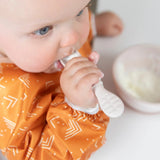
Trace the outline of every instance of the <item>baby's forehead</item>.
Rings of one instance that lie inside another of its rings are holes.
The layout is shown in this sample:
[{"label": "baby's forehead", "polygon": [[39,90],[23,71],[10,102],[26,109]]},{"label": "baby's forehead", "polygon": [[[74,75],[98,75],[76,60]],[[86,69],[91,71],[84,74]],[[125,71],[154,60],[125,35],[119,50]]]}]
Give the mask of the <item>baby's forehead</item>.
[{"label": "baby's forehead", "polygon": [[[53,26],[61,23],[72,19],[75,18],[78,13],[88,4],[90,0],[0,0],[0,1],[0,28],[2,25],[3,29],[13,31],[13,33],[21,35],[23,34],[30,33],[46,26]],[[3,2],[7,5],[4,5],[6,7],[3,7]]]},{"label": "baby's forehead", "polygon": [[40,17],[43,19],[44,18],[52,16],[58,19],[60,18],[58,17],[73,16],[75,13],[75,15],[90,1],[88,0],[0,0],[0,13],[2,12],[1,16],[4,15],[5,15],[11,18],[12,17],[20,18],[21,20],[29,18]]}]

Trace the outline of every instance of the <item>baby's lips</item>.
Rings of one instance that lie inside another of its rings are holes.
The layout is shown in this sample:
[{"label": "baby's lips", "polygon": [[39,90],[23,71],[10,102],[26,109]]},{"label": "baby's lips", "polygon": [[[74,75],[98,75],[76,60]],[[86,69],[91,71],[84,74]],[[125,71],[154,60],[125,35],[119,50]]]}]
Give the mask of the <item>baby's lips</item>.
[{"label": "baby's lips", "polygon": [[54,67],[59,70],[62,70],[64,68],[59,59],[58,62],[57,60],[54,64]]},{"label": "baby's lips", "polygon": [[48,68],[43,72],[48,73],[53,73],[59,71],[60,71],[64,68],[62,64],[61,64],[59,60],[53,63],[53,64],[48,67],[50,68]]}]

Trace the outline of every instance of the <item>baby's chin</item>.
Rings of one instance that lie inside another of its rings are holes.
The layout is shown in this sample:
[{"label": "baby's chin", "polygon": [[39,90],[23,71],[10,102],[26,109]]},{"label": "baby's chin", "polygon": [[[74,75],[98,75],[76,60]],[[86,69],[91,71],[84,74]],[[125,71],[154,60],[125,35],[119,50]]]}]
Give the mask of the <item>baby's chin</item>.
[{"label": "baby's chin", "polygon": [[38,67],[38,69],[36,66],[36,68],[32,66],[33,67],[28,67],[21,65],[17,65],[16,63],[17,67],[18,67],[22,70],[26,72],[33,73],[53,73],[61,71],[63,68],[63,67],[59,60],[57,61],[56,61],[51,65],[47,68],[48,69]]}]

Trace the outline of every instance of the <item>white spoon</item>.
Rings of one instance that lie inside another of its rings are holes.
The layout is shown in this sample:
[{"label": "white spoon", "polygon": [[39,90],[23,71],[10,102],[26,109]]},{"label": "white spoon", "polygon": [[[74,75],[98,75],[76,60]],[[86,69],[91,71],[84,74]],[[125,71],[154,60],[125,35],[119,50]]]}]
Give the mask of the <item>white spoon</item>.
[{"label": "white spoon", "polygon": [[[120,98],[112,93],[105,89],[103,85],[103,82],[100,80],[98,83],[93,86],[93,89],[98,100],[99,105],[101,109],[105,114],[111,118],[115,118],[121,116],[124,111],[124,105]],[[65,57],[62,59],[60,61],[63,66],[65,66],[66,63],[70,60],[75,57],[77,57],[81,56],[79,52],[77,51],[74,52],[74,53],[66,57]]]}]

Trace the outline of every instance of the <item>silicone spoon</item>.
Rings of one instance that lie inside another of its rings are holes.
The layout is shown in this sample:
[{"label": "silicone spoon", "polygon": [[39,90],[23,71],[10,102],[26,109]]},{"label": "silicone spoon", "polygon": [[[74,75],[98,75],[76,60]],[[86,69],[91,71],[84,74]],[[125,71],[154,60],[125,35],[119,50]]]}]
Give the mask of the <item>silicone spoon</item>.
[{"label": "silicone spoon", "polygon": [[[93,86],[93,89],[98,100],[99,105],[101,109],[105,114],[111,118],[115,118],[121,116],[121,115],[124,111],[124,105],[120,98],[112,93],[105,89],[103,85],[103,82],[100,80],[98,83]],[[75,57],[77,57],[81,56],[79,52],[77,51],[74,52],[74,53],[60,60],[60,62],[64,67],[66,63],[70,60]]]}]

